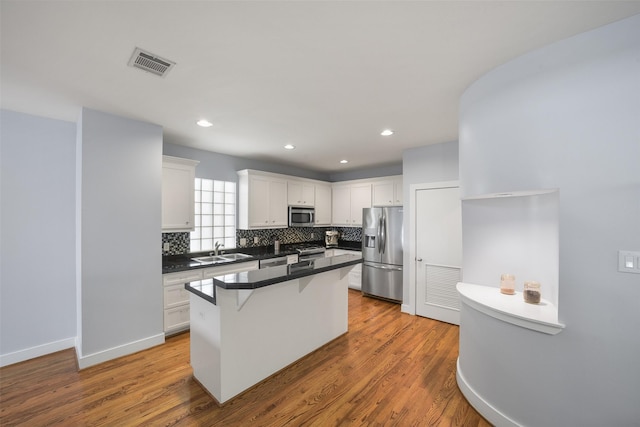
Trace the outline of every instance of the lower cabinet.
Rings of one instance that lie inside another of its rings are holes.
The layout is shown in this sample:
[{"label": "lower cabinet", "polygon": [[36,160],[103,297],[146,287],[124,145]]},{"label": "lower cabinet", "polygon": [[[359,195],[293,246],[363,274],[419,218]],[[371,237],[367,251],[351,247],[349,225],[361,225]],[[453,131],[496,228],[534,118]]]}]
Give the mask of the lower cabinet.
[{"label": "lower cabinet", "polygon": [[163,281],[164,309],[164,330],[165,334],[172,334],[189,328],[189,321],[190,317],[189,308],[189,294],[184,287],[184,283],[195,281],[202,280],[203,276],[203,269],[199,269],[173,273],[163,274]]},{"label": "lower cabinet", "polygon": [[189,292],[185,289],[184,284],[189,282],[212,278],[216,276],[233,273],[258,269],[259,265],[258,260],[254,261],[224,265],[214,267],[204,268],[173,273],[163,274],[164,315],[164,333],[168,335],[183,331],[189,328],[190,321]]},{"label": "lower cabinet", "polygon": [[[357,290],[361,290],[361,284],[362,264],[357,264],[359,265],[355,265],[349,274],[348,283],[348,287]],[[357,255],[361,256],[361,251],[356,251],[340,249],[329,249],[325,251],[325,257],[335,256],[348,254]]]}]

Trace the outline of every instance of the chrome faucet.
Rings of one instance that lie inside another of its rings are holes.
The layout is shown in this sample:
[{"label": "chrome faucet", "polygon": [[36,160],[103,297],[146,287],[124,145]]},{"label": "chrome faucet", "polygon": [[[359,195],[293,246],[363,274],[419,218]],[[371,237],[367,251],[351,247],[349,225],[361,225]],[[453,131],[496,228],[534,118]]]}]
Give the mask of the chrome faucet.
[{"label": "chrome faucet", "polygon": [[215,244],[214,248],[215,256],[218,256],[219,249],[220,247],[224,247],[225,246],[218,241]]}]

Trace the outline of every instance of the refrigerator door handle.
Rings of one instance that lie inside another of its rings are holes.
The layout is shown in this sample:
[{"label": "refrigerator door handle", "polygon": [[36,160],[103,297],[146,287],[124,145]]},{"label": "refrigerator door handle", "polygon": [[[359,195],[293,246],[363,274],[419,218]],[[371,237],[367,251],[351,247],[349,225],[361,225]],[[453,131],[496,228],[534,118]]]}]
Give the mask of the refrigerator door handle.
[{"label": "refrigerator door handle", "polygon": [[386,253],[386,217],[383,212],[382,218],[381,235],[382,239],[382,243],[381,247],[382,249],[382,253]]},{"label": "refrigerator door handle", "polygon": [[365,264],[365,266],[377,269],[385,270],[398,271],[402,271],[402,267],[395,267],[391,266],[377,265]]},{"label": "refrigerator door handle", "polygon": [[377,231],[377,236],[378,242],[377,247],[378,253],[382,253],[382,244],[383,244],[382,240],[382,236],[381,232],[382,228],[382,216],[379,216],[378,218]]}]

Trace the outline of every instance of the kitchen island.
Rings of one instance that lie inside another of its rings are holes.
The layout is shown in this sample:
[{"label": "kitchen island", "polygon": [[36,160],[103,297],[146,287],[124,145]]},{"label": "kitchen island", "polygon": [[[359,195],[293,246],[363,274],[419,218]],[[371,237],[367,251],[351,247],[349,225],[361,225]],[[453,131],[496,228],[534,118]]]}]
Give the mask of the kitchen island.
[{"label": "kitchen island", "polygon": [[356,255],[340,255],[288,265],[230,274],[184,284],[190,294],[191,362],[195,378],[221,405],[227,401],[346,332],[348,328],[348,272],[363,261]]}]

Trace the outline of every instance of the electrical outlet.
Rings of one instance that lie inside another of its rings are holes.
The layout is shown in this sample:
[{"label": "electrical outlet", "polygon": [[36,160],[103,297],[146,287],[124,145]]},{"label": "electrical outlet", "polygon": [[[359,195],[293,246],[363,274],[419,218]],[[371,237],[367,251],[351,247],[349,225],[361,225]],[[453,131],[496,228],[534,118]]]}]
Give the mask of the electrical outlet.
[{"label": "electrical outlet", "polygon": [[312,240],[315,239],[315,233],[312,232],[311,234],[311,238]]},{"label": "electrical outlet", "polygon": [[260,241],[259,237],[255,236],[253,239],[253,243],[256,245],[260,244],[259,243],[259,239]]},{"label": "electrical outlet", "polygon": [[246,238],[240,238],[239,243],[241,247],[246,247],[247,243],[247,242]]},{"label": "electrical outlet", "polygon": [[170,244],[169,242],[165,242],[163,245],[163,250],[165,251],[169,251],[170,249]]}]

